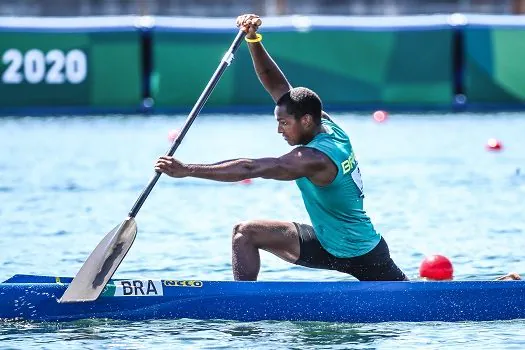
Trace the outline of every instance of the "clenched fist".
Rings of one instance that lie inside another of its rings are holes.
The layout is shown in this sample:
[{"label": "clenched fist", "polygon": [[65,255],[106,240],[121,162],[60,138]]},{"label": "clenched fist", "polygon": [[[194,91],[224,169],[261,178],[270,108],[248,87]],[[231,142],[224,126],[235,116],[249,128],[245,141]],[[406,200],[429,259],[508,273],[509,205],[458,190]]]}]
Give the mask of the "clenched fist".
[{"label": "clenched fist", "polygon": [[189,170],[185,164],[172,157],[168,156],[161,156],[155,164],[155,170],[159,172],[164,173],[170,177],[181,178],[185,177],[189,175]]},{"label": "clenched fist", "polygon": [[255,39],[257,30],[261,26],[262,22],[259,16],[254,14],[243,14],[245,15],[238,16],[236,21],[236,25],[242,30],[247,33],[246,37],[250,39]]}]

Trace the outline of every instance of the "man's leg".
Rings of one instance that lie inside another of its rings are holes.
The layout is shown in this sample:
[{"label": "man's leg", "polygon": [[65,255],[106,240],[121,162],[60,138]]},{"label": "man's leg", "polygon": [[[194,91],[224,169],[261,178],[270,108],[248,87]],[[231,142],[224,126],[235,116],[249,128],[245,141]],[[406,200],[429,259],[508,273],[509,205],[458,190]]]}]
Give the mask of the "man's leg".
[{"label": "man's leg", "polygon": [[260,269],[260,261],[259,248],[271,253],[290,263],[294,263],[299,259],[300,249],[299,237],[296,226],[291,222],[287,222],[267,220],[257,220],[253,221],[243,222],[236,225],[233,230],[232,243],[232,267],[235,280],[256,280]]},{"label": "man's leg", "polygon": [[395,264],[390,255],[388,246],[384,238],[381,238],[380,242],[369,252],[363,255],[351,258],[333,258],[334,262],[337,266],[336,268],[338,271],[350,274],[361,281],[408,281],[407,277],[399,267]]}]

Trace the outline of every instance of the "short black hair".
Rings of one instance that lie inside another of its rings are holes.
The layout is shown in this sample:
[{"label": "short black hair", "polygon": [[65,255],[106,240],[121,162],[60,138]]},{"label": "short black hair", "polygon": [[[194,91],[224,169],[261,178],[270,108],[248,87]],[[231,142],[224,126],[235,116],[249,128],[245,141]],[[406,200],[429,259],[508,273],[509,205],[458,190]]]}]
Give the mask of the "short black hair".
[{"label": "short black hair", "polygon": [[321,125],[322,104],[321,100],[315,92],[305,87],[297,87],[290,90],[280,97],[276,104],[278,106],[285,106],[287,113],[292,115],[297,119],[299,119],[306,114],[312,115],[314,121],[317,125]]}]

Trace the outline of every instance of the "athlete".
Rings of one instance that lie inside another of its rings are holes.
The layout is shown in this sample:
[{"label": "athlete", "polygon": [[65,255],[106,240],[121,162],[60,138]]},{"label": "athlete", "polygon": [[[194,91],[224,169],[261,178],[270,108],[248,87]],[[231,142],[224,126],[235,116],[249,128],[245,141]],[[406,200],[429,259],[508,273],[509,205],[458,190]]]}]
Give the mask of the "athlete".
[{"label": "athlete", "polygon": [[261,178],[286,181],[296,180],[312,225],[271,220],[253,220],[234,225],[232,241],[232,267],[235,280],[257,280],[260,268],[260,249],[270,252],[288,262],[312,268],[335,270],[349,274],[362,281],[398,281],[407,280],[406,276],[391,259],[386,241],[375,229],[363,208],[363,187],[358,164],[348,136],[322,109],[321,100],[315,92],[303,87],[292,87],[261,43],[263,37],[257,31],[261,22],[258,16],[250,14],[237,17],[237,26],[246,32],[246,37],[256,73],[262,84],[276,103],[274,112],[279,132],[289,145],[298,147],[278,158],[242,159],[227,160],[213,164],[185,164],[171,157],[164,156],[159,158],[154,169],[175,178],[193,177],[225,182],[234,182],[252,178]]}]

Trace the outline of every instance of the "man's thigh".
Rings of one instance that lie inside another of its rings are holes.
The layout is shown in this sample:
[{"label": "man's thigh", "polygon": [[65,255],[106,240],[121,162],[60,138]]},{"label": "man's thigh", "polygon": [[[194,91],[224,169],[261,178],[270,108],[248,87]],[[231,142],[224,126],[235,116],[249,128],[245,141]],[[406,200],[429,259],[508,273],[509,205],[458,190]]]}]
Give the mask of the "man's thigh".
[{"label": "man's thigh", "polygon": [[240,223],[237,227],[236,231],[249,235],[252,242],[256,247],[269,252],[279,257],[288,262],[295,263],[299,257],[300,251],[298,231],[294,223],[274,220],[253,220]]}]

